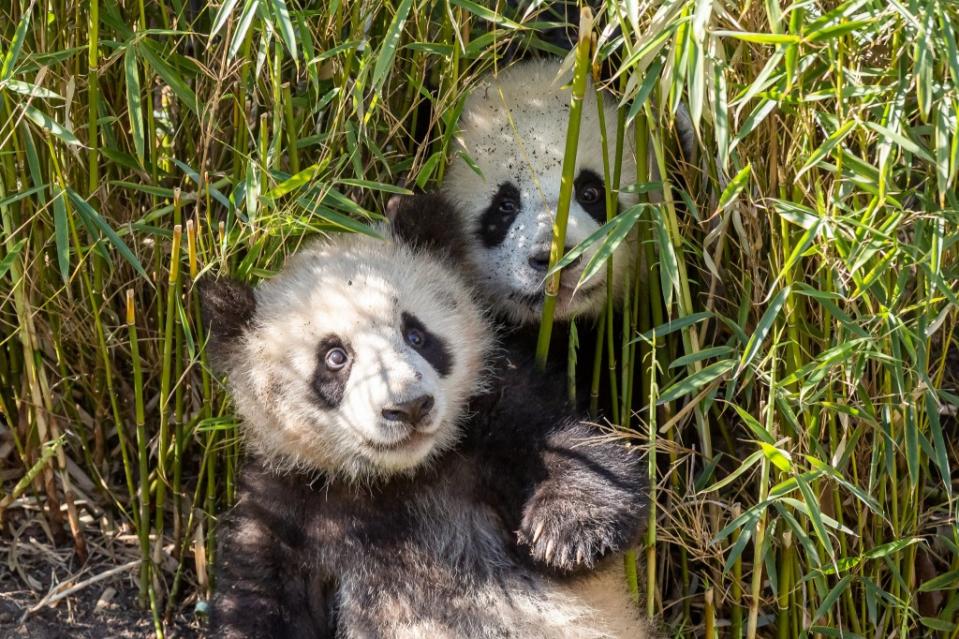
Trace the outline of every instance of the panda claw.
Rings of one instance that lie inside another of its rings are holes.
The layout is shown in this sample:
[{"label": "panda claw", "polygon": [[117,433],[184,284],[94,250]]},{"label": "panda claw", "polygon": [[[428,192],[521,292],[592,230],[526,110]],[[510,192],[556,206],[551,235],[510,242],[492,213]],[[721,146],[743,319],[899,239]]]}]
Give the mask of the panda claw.
[{"label": "panda claw", "polygon": [[535,544],[539,539],[542,534],[545,525],[545,521],[540,521],[536,527],[533,534],[532,539],[532,543]]},{"label": "panda claw", "polygon": [[547,562],[550,562],[551,560],[554,549],[554,540],[550,539],[547,543],[545,548],[544,557]]}]

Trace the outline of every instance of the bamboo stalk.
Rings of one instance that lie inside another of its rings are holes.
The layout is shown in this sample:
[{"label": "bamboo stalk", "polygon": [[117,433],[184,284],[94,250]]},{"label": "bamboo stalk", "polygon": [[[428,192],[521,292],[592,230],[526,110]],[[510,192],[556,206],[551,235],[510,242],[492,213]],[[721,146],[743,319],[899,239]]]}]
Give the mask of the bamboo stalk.
[{"label": "bamboo stalk", "polygon": [[[580,10],[579,41],[577,46],[565,149],[564,154],[560,192],[556,215],[554,219],[549,264],[549,270],[554,269],[556,264],[562,257],[565,247],[568,218],[573,189],[575,164],[580,132],[582,109],[590,66],[589,58],[592,29],[592,14],[587,6]],[[545,368],[548,355],[556,300],[559,292],[561,274],[558,272],[547,278],[545,288],[545,296],[536,352],[536,364],[541,370]]]}]

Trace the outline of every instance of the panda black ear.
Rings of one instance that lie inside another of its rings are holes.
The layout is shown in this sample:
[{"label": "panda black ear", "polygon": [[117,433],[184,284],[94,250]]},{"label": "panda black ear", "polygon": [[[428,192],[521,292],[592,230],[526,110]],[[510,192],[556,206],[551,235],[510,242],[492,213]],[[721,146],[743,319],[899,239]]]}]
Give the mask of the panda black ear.
[{"label": "panda black ear", "polygon": [[246,330],[251,326],[256,305],[253,289],[248,285],[229,278],[215,279],[211,277],[203,277],[196,282],[201,300],[203,323],[209,337],[207,349],[215,366],[219,367]]},{"label": "panda black ear", "polygon": [[431,253],[441,258],[458,262],[466,258],[467,240],[461,216],[458,210],[439,193],[424,193],[409,196],[397,195],[390,198],[386,208],[386,216],[390,220],[393,237],[398,241]]}]

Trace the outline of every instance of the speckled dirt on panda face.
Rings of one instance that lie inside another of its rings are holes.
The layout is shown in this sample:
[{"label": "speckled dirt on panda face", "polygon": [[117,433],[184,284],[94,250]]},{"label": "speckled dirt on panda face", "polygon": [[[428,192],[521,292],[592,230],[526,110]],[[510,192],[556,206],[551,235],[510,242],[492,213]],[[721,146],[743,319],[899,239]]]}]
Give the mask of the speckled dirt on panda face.
[{"label": "speckled dirt on panda face", "polygon": [[[482,84],[469,96],[461,118],[458,140],[460,154],[455,155],[442,190],[461,211],[470,242],[470,265],[481,288],[497,310],[519,325],[537,322],[541,311],[546,271],[542,256],[551,243],[560,194],[570,96],[569,84],[557,77],[560,61],[534,61],[514,66]],[[597,231],[607,218],[605,189],[600,177],[604,174],[602,132],[595,91],[588,90],[584,100],[574,178],[574,190],[566,230],[566,251],[577,245]],[[602,296],[588,294],[590,286],[605,288],[606,269],[599,269],[582,289],[574,294],[586,264],[599,247],[587,249],[578,263],[563,270],[556,318],[562,320],[575,315],[595,315],[602,307]],[[618,289],[635,253],[626,241],[614,256],[614,287]],[[630,148],[626,149],[618,189],[635,181],[635,167]],[[615,106],[611,102],[603,103],[607,139],[615,138]],[[615,208],[627,207],[636,200],[632,194],[617,192],[612,199]],[[501,208],[508,193],[510,206]]]}]

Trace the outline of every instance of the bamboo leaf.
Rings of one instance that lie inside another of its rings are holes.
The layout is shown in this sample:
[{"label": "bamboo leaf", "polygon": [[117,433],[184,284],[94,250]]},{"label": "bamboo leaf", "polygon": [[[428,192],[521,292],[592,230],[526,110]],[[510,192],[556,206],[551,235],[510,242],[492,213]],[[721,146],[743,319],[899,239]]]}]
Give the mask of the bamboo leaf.
[{"label": "bamboo leaf", "polygon": [[371,81],[373,91],[378,93],[386,76],[387,72],[391,69],[399,40],[412,4],[412,0],[401,0],[394,15],[389,29],[385,37],[376,61]]},{"label": "bamboo leaf", "polygon": [[747,163],[734,177],[725,188],[721,194],[717,208],[717,212],[723,210],[729,206],[738,196],[747,185],[751,174],[751,164]]},{"label": "bamboo leaf", "polygon": [[209,34],[208,41],[212,41],[213,37],[225,26],[230,17],[233,12],[238,0],[225,0],[219,7]]},{"label": "bamboo leaf", "polygon": [[759,351],[763,342],[771,329],[790,292],[790,287],[788,286],[779,291],[763,315],[755,330],[749,340],[744,351],[739,367],[736,373],[736,377],[748,366]]},{"label": "bamboo leaf", "polygon": [[128,46],[124,52],[124,67],[126,82],[126,91],[128,115],[136,154],[141,166],[145,166],[145,140],[142,108],[141,107],[141,93],[139,73],[134,46]]},{"label": "bamboo leaf", "polygon": [[727,37],[731,37],[752,43],[776,45],[787,44],[797,44],[803,40],[798,36],[790,34],[759,33],[755,32],[745,32],[725,30],[715,30],[711,32],[713,36]]},{"label": "bamboo leaf", "polygon": [[296,35],[290,17],[288,8],[285,0],[270,0],[273,17],[279,24],[279,33],[291,56],[295,62],[298,58]]},{"label": "bamboo leaf", "polygon": [[70,278],[70,251],[68,214],[65,201],[66,193],[58,187],[57,192],[53,194],[54,229],[55,245],[59,270],[64,283],[68,283]]},{"label": "bamboo leaf", "polygon": [[21,253],[26,243],[26,238],[23,238],[10,247],[3,259],[0,262],[0,278],[4,277]]},{"label": "bamboo leaf", "polygon": [[22,48],[27,31],[29,27],[33,8],[33,4],[31,3],[28,10],[24,11],[19,22],[6,54],[0,67],[0,84],[11,78]]},{"label": "bamboo leaf", "polygon": [[80,216],[89,224],[99,229],[101,233],[105,236],[123,258],[139,273],[149,282],[149,277],[136,256],[117,234],[113,229],[89,203],[78,194],[67,187],[66,191],[70,199]]},{"label": "bamboo leaf", "polygon": [[61,125],[48,116],[31,105],[25,105],[24,113],[31,121],[67,144],[77,146],[82,146],[82,143],[79,141],[71,130]]},{"label": "bamboo leaf", "polygon": [[661,405],[692,393],[729,372],[736,366],[735,360],[728,359],[714,363],[692,374],[663,391],[657,400],[657,405]]}]

